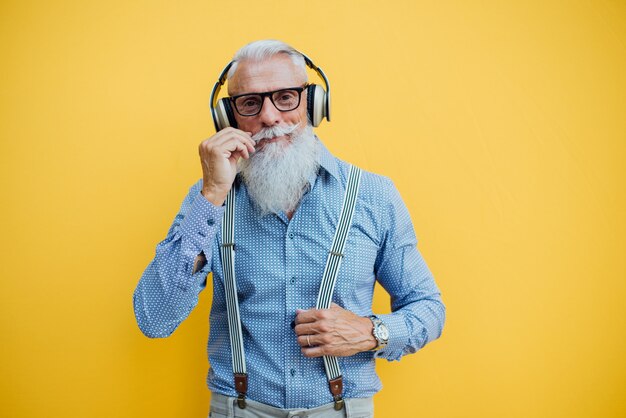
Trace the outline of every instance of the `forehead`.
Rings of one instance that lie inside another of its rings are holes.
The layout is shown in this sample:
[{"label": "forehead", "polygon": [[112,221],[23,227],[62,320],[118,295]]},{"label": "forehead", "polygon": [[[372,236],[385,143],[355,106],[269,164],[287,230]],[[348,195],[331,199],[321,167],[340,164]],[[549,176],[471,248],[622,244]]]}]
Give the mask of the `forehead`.
[{"label": "forehead", "polygon": [[288,55],[280,54],[263,61],[242,61],[238,63],[235,73],[228,83],[228,91],[229,95],[235,95],[245,93],[263,92],[275,90],[283,88],[300,86],[306,82],[306,74],[304,70],[296,65]]}]

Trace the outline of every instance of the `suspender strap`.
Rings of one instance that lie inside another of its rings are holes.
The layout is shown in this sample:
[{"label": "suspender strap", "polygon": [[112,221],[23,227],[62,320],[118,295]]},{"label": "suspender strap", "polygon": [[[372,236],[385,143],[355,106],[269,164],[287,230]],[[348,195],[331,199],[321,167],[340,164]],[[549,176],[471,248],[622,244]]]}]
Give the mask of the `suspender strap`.
[{"label": "suspender strap", "polygon": [[234,375],[235,384],[235,388],[238,394],[238,404],[241,409],[245,408],[245,399],[248,385],[240,317],[236,286],[234,265],[235,259],[234,228],[235,193],[234,186],[228,194],[226,200],[226,205],[222,227],[222,243],[220,249],[220,253],[222,262],[227,309],[228,324],[232,358],[232,367]]},{"label": "suspender strap", "polygon": [[[237,295],[234,262],[235,254],[234,229],[235,191],[233,187],[228,194],[222,227],[222,243],[220,249],[224,277],[229,331],[235,387],[238,394],[238,406],[243,410],[246,406],[245,399],[248,385],[240,315]],[[355,166],[351,166],[339,220],[325,267],[316,305],[316,309],[327,309],[331,307],[332,297],[340,266],[347,237],[353,218],[361,176],[361,170]],[[324,356],[323,359],[331,393],[335,402],[335,409],[340,410],[344,407],[343,394],[343,381],[337,358],[332,356]]]},{"label": "suspender strap", "polygon": [[[347,185],[342,206],[340,218],[336,229],[331,248],[329,252],[320,288],[316,305],[316,309],[328,309],[331,305],[333,293],[343,256],[343,252],[352,221],[356,204],[361,174],[361,170],[355,166],[351,166]],[[343,406],[343,385],[342,376],[337,358],[333,356],[324,356],[323,359],[330,390],[333,396],[335,403],[335,409],[340,410]]]}]

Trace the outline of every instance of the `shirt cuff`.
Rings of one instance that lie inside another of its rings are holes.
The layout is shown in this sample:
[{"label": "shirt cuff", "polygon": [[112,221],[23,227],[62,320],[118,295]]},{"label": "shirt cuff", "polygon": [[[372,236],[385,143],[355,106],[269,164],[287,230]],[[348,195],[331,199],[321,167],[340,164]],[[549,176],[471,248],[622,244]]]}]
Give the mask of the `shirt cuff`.
[{"label": "shirt cuff", "polygon": [[218,230],[221,226],[225,206],[217,206],[208,201],[201,193],[197,194],[188,212],[181,223],[180,228],[182,237],[188,239],[199,252],[202,251],[206,254],[211,254],[212,242]]},{"label": "shirt cuff", "polygon": [[398,361],[404,354],[404,349],[406,346],[409,339],[409,332],[405,321],[402,315],[394,314],[384,314],[380,315],[375,315],[387,326],[389,333],[389,337],[388,344],[383,348],[375,352],[374,357],[379,358],[384,358],[390,361],[394,360]]}]

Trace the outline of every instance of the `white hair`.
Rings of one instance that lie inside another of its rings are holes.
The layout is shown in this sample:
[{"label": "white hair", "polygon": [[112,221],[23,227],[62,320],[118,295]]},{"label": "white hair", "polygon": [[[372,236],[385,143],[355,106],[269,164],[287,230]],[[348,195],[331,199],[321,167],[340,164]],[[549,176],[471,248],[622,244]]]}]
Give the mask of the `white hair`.
[{"label": "white hair", "polygon": [[[281,142],[267,143],[259,150],[251,155],[249,159],[240,159],[239,164],[239,169],[251,200],[255,203],[255,207],[261,216],[273,213],[290,212],[295,210],[307,189],[308,179],[319,169],[318,156],[322,147],[313,133],[311,125],[307,125],[302,132],[290,134],[291,143],[287,145]],[[270,131],[278,127],[265,128],[260,133],[267,133],[263,137],[270,138],[278,134],[294,131],[291,126],[283,127],[281,132]]]},{"label": "white hair", "polygon": [[232,60],[232,64],[229,70],[227,77],[229,79],[235,74],[239,61],[249,60],[255,62],[263,61],[279,54],[285,54],[289,56],[297,67],[301,68],[306,78],[306,64],[303,55],[293,47],[279,40],[259,40],[247,44],[236,52]]}]

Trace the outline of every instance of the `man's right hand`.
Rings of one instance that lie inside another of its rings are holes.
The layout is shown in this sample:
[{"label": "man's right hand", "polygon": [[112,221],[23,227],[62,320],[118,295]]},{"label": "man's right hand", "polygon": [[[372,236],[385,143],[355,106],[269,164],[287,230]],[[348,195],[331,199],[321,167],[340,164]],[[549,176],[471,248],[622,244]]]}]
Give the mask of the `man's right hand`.
[{"label": "man's right hand", "polygon": [[251,138],[251,133],[228,127],[218,132],[214,135],[202,142],[199,146],[199,152],[203,173],[203,187],[201,192],[206,199],[215,205],[219,206],[223,204],[227,195],[231,188],[237,172],[237,163],[240,158],[248,159],[251,153],[255,151],[254,146],[254,142]]}]

